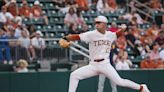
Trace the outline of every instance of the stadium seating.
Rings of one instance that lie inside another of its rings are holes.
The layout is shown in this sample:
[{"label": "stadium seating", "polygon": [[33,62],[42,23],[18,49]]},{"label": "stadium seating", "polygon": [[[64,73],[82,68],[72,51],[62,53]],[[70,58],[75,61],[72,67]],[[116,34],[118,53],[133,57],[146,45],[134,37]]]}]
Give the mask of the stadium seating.
[{"label": "stadium seating", "polygon": [[[35,25],[35,29],[38,30],[42,31],[42,34],[43,32],[45,38],[60,38],[67,34],[68,29],[65,25],[64,27],[64,21],[65,13],[62,12],[57,9],[52,0],[40,0],[40,6],[42,7],[43,13],[43,14],[48,16],[49,22],[49,24],[47,25],[45,25],[44,21],[41,17],[41,19],[32,19],[25,18],[23,19],[23,23],[28,24],[33,24]],[[117,11],[113,12],[112,11],[108,13],[102,12],[97,12],[95,6],[91,6],[91,10],[87,11],[82,11],[82,15],[83,15],[85,21],[89,28],[89,30],[93,30],[94,28],[94,23],[93,25],[94,19],[97,15],[103,15],[107,17],[109,21],[109,26],[113,21],[116,22],[118,25],[123,24],[129,24],[129,21],[127,20],[120,20],[119,18],[120,16],[126,14],[124,13],[128,12],[122,9],[118,9]],[[140,56],[136,58],[134,58],[134,52],[132,50],[128,49],[127,50],[127,51],[131,60],[135,62],[137,62],[141,60]],[[150,27],[152,25],[149,23],[145,23],[143,24],[139,24],[138,27],[144,30]],[[49,47],[53,47],[58,48],[57,42],[55,41],[47,41],[48,48]],[[29,6],[33,6],[33,4],[35,0],[27,0],[29,4]],[[156,11],[152,14],[155,16],[163,15],[163,13],[160,13]],[[127,1],[123,0],[116,0],[118,4],[120,4]],[[21,0],[17,0],[19,6],[21,6]],[[75,58],[79,57],[75,55]]]}]

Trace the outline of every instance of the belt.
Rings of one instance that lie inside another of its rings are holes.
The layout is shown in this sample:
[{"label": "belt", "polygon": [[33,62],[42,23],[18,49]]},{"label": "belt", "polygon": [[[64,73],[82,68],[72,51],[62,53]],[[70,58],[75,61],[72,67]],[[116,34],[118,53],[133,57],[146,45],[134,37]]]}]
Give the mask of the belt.
[{"label": "belt", "polygon": [[106,59],[95,59],[94,62],[100,62]]}]

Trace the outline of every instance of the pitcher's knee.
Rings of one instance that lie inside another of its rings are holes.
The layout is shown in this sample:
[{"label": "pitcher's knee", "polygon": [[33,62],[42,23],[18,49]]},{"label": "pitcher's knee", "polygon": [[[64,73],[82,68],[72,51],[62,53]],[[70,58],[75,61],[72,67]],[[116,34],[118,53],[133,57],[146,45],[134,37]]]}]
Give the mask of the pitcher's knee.
[{"label": "pitcher's knee", "polygon": [[76,72],[72,72],[70,75],[71,80],[72,79],[76,79],[80,80],[81,78],[80,77]]}]

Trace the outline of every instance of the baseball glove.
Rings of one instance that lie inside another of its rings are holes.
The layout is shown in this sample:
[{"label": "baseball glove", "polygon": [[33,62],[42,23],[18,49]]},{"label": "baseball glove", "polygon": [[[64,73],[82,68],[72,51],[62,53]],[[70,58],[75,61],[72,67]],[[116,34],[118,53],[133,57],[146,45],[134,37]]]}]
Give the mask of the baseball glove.
[{"label": "baseball glove", "polygon": [[68,48],[70,46],[70,42],[62,38],[62,39],[59,40],[59,45],[63,48]]}]

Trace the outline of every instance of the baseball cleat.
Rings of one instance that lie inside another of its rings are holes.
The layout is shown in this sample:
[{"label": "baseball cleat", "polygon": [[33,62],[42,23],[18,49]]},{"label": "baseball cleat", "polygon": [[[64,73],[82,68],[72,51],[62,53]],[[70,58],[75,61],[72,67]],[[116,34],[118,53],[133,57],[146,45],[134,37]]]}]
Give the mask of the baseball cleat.
[{"label": "baseball cleat", "polygon": [[150,92],[150,91],[146,85],[144,84],[140,85],[144,88],[140,91],[143,92]]}]

